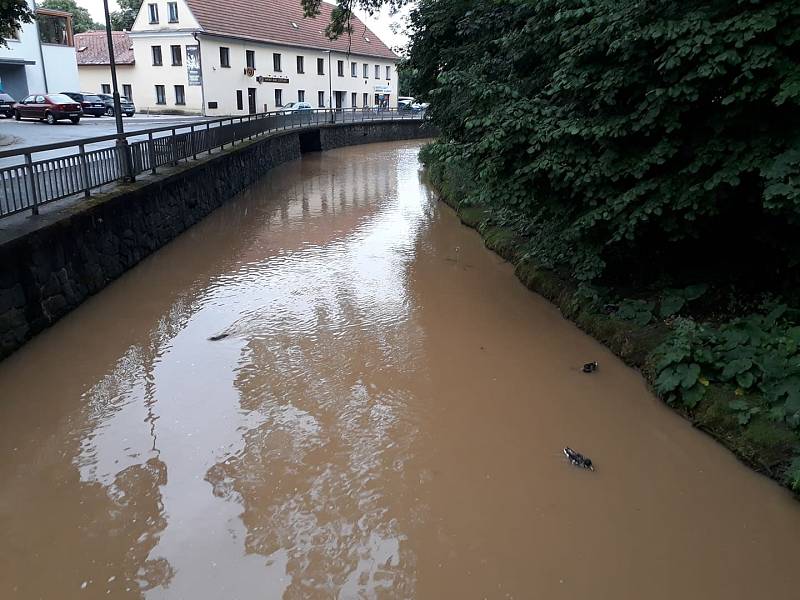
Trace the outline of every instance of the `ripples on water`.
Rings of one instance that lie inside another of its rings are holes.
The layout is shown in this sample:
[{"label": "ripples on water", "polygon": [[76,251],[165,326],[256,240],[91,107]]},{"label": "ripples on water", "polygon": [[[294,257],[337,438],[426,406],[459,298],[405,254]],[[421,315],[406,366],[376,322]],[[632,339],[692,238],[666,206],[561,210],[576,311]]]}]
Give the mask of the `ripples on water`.
[{"label": "ripples on water", "polygon": [[[19,598],[569,598],[688,598],[687,590],[706,590],[698,598],[749,597],[769,582],[772,598],[787,598],[780,559],[766,550],[778,546],[796,552],[797,512],[777,490],[755,478],[647,396],[638,379],[560,319],[553,309],[520,289],[505,266],[448,215],[444,220],[418,176],[417,143],[368,146],[315,155],[281,168],[125,276],[0,366],[0,446],[8,459],[2,462],[0,597]],[[600,454],[598,472],[588,478],[565,465],[558,452],[565,439]],[[681,523],[704,501],[755,532],[744,536],[719,525]],[[574,370],[591,352],[606,362],[591,383]],[[744,584],[729,572],[740,556],[759,576]],[[738,505],[720,509],[733,488],[741,493]],[[641,420],[631,428],[623,415]]]}]

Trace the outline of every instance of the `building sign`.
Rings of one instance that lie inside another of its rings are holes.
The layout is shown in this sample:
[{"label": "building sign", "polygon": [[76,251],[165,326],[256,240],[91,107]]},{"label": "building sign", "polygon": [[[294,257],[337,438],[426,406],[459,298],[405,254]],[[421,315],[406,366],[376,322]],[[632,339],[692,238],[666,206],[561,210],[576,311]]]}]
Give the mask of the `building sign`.
[{"label": "building sign", "polygon": [[202,85],[202,77],[199,45],[195,45],[191,46],[186,46],[186,60],[188,76],[188,86],[198,86]]},{"label": "building sign", "polygon": [[387,94],[391,93],[391,86],[387,84],[375,84],[374,89],[375,93],[380,94]]},{"label": "building sign", "polygon": [[258,76],[255,80],[259,83],[276,83],[289,84],[289,78],[285,76]]}]

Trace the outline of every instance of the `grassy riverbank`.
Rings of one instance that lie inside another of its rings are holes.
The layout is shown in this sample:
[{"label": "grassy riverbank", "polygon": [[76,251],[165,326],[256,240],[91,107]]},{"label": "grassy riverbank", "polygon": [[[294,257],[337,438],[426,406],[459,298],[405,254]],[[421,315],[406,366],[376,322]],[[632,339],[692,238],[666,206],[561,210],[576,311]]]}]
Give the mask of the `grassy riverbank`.
[{"label": "grassy riverbank", "polygon": [[795,398],[800,404],[800,352],[800,334],[795,311],[775,300],[760,312],[749,312],[752,303],[743,302],[739,310],[720,299],[732,291],[703,284],[676,289],[651,286],[643,290],[586,286],[567,275],[539,267],[530,252],[531,240],[513,227],[499,223],[488,208],[475,203],[470,174],[453,163],[440,163],[423,152],[428,181],[437,191],[440,199],[455,209],[462,222],[480,232],[487,247],[513,264],[517,276],[528,288],[544,296],[559,307],[564,316],[610,348],[622,360],[641,371],[655,393],[698,427],[721,442],[747,464],[799,494],[800,490],[800,436],[797,431]]}]

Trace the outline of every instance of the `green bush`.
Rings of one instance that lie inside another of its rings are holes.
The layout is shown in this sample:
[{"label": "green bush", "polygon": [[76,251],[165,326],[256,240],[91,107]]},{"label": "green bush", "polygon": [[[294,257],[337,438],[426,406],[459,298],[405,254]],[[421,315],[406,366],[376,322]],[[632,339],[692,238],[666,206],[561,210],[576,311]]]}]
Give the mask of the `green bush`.
[{"label": "green bush", "polygon": [[800,254],[800,5],[795,0],[748,1],[513,0],[422,0],[413,14],[409,69],[414,75],[413,88],[432,101],[430,116],[442,130],[442,140],[429,150],[429,159],[467,170],[477,185],[467,191],[468,202],[488,206],[498,224],[512,225],[529,238],[528,254],[540,265],[563,269],[580,279],[676,276],[680,270],[722,277],[778,279],[795,276]]}]

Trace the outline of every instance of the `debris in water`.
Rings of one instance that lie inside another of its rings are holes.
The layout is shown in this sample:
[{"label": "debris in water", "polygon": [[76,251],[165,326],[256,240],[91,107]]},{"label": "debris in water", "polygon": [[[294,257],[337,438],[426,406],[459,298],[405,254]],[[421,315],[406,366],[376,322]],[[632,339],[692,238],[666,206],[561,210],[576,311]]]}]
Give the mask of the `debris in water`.
[{"label": "debris in water", "polygon": [[565,447],[564,452],[565,456],[569,459],[571,463],[575,466],[581,467],[589,470],[594,471],[592,460],[575,451],[569,447]]},{"label": "debris in water", "polygon": [[218,341],[223,339],[229,336],[229,334],[227,333],[223,333],[208,337],[209,341]]},{"label": "debris in water", "polygon": [[590,362],[583,365],[582,370],[585,373],[592,373],[596,371],[598,367],[598,363],[595,361],[591,362]]}]

